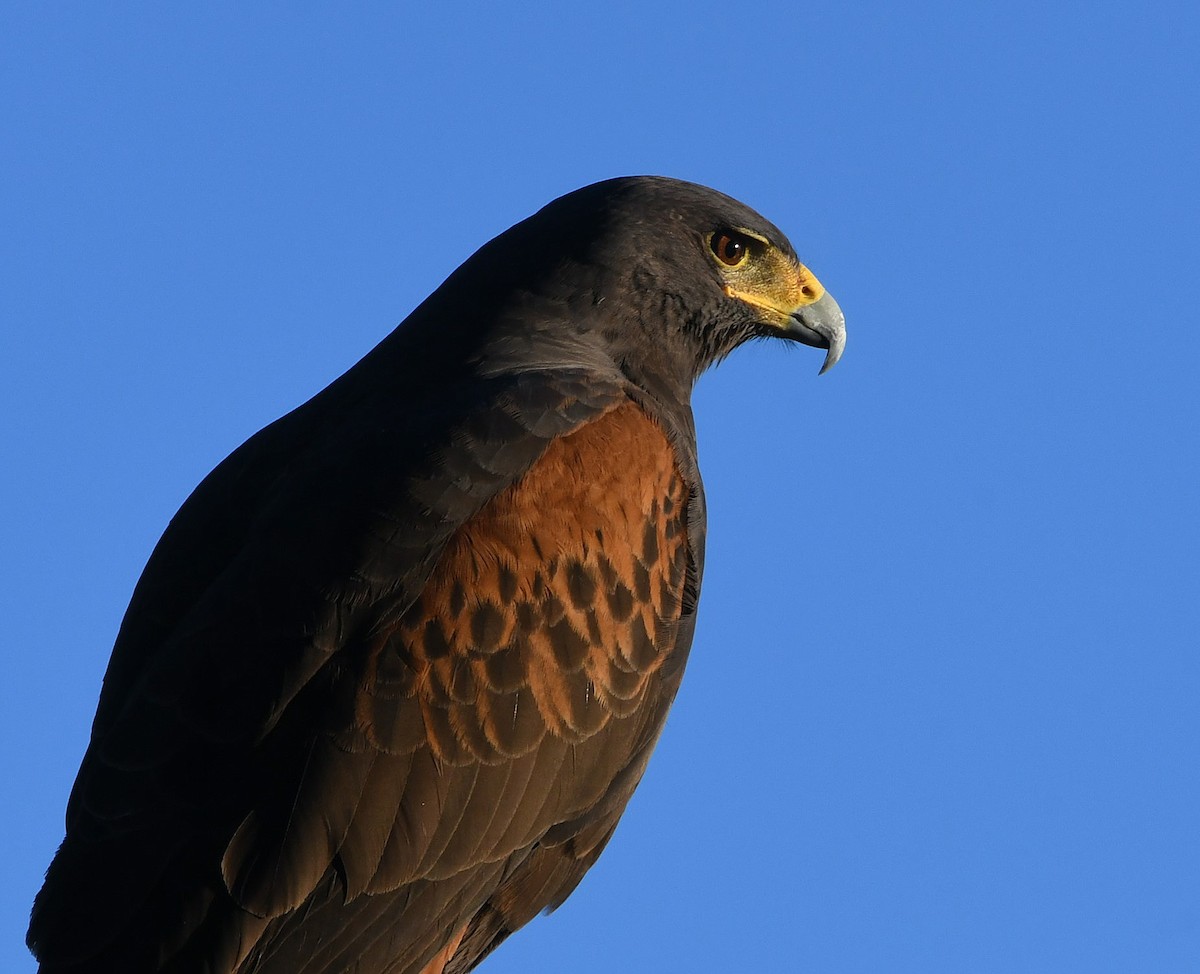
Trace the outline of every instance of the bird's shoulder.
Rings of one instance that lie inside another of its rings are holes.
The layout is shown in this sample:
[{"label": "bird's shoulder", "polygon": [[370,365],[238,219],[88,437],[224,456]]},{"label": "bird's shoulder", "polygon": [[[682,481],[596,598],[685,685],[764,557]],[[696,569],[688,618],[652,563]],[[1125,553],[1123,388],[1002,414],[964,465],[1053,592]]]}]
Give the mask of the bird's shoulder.
[{"label": "bird's shoulder", "polygon": [[[256,706],[263,699],[288,693],[282,685],[273,692],[240,677],[251,659],[292,671],[301,683],[371,615],[415,600],[442,547],[458,528],[537,460],[551,442],[626,401],[626,390],[610,377],[566,370],[495,377],[441,378],[436,388],[398,389],[380,396],[377,376],[355,374],[358,366],[327,390],[250,438],[213,470],[187,499],[156,546],[137,585],[114,646],[93,731],[93,742],[116,734],[131,697],[147,692],[161,699],[171,683],[186,693],[185,710],[219,705],[224,736],[255,735],[271,717]],[[191,716],[202,726],[206,721],[198,711]]]}]

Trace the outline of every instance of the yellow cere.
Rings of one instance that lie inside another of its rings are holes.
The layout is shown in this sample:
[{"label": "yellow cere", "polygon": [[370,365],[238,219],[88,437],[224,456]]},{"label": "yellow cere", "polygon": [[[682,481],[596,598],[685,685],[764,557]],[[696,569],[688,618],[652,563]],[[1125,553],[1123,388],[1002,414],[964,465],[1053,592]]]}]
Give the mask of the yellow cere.
[{"label": "yellow cere", "polygon": [[721,268],[726,280],[724,288],[726,294],[762,309],[773,312],[781,317],[781,322],[800,308],[815,303],[824,295],[825,289],[809,269],[768,244],[760,255],[735,267]]}]

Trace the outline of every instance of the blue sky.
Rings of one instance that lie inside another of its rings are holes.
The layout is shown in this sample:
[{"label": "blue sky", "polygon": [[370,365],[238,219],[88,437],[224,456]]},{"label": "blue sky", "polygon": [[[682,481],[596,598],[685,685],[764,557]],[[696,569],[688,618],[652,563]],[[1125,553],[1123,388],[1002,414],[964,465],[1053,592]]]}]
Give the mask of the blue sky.
[{"label": "blue sky", "polygon": [[1200,583],[1196,266],[1200,265],[1200,17],[1192,4],[867,3],[836,9],[698,2],[406,10],[400,4],[10,5],[0,16],[0,258],[3,680],[0,708],[5,883],[0,891],[0,969],[32,971],[21,944],[29,904],[56,843],[112,641],[136,577],[167,521],[200,478],[249,434],[310,396],[365,353],[477,246],[558,194],[610,175],[650,171],[704,182],[746,201],[782,228],[847,313],[850,341],[841,365],[818,380],[820,352],[765,343],[743,350],[701,382],[695,400],[710,513],[708,566],[690,672],[650,771],[605,857],[563,909],[512,938],[483,971],[1194,971],[1200,959],[1197,595]]}]

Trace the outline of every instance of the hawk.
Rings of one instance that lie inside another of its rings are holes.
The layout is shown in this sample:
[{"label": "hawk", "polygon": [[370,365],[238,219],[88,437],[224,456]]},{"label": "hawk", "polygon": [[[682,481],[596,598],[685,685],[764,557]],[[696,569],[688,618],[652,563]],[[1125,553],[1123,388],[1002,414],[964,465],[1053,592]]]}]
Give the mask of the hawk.
[{"label": "hawk", "polygon": [[535,914],[559,906],[601,854],[643,773],[680,683],[692,638],[704,558],[705,509],[689,398],[698,375],[749,338],[776,337],[827,349],[823,372],[843,353],[844,316],[778,229],[738,201],[701,186],[655,176],[608,180],[566,195],[484,245],[367,356],[317,396],[247,440],[203,481],[169,524],[137,585],[113,650],[86,754],[68,804],[65,837],[34,905],[28,941],[45,974],[385,974],[464,974]]}]

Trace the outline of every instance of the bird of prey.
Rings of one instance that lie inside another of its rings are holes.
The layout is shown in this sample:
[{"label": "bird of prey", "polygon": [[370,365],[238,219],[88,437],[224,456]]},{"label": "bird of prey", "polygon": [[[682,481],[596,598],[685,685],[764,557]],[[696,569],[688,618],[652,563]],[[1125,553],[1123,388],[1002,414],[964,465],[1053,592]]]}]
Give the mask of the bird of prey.
[{"label": "bird of prey", "polygon": [[608,180],[565,195],[484,245],[368,355],[318,395],[249,439],[203,480],[168,526],[136,587],[107,668],[91,738],[66,810],[66,834],[34,905],[28,941],[46,974],[464,974],[537,913],[560,905],[600,855],[644,771],[680,682],[692,637],[704,557],[705,511],[689,396],[702,371],[750,338],[779,337],[826,349],[825,370],[837,362],[845,344],[844,316],[777,228],[740,202],[701,186],[655,176]]}]

